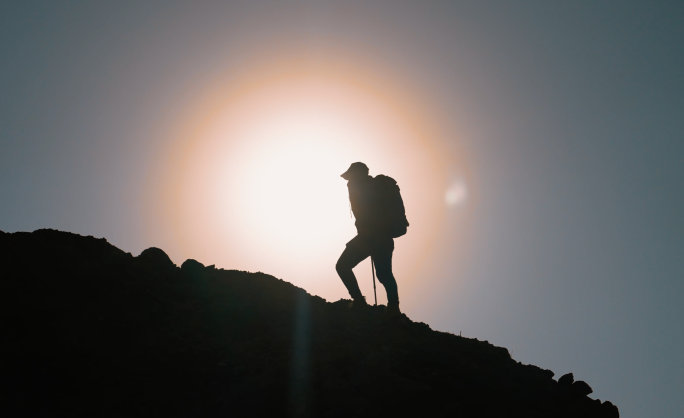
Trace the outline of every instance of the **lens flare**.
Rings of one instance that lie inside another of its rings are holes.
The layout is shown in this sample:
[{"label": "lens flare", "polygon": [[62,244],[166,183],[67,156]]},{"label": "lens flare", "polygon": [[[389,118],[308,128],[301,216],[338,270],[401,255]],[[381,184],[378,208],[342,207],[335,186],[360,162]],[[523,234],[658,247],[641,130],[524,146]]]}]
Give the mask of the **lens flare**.
[{"label": "lens flare", "polygon": [[468,193],[467,188],[465,182],[461,180],[457,180],[448,189],[445,194],[445,200],[448,206],[459,206],[465,203],[468,197]]}]

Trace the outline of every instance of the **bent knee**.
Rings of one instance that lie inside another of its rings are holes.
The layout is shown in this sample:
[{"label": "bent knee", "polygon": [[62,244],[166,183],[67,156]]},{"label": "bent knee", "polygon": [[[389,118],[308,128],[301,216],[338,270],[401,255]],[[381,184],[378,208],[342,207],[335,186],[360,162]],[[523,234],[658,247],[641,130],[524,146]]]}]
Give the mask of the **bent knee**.
[{"label": "bent knee", "polygon": [[341,257],[337,262],[335,268],[338,273],[348,271],[352,269],[352,267],[346,262]]}]

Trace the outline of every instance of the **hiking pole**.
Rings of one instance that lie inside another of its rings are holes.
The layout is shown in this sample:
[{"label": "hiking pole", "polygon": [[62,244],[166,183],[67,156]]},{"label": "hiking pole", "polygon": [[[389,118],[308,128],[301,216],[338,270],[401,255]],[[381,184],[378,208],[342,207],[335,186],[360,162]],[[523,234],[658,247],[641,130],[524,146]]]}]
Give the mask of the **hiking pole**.
[{"label": "hiking pole", "polygon": [[376,291],[375,274],[374,261],[372,255],[371,257],[371,263],[373,280],[374,294],[375,302],[375,306],[377,306],[377,295]]}]

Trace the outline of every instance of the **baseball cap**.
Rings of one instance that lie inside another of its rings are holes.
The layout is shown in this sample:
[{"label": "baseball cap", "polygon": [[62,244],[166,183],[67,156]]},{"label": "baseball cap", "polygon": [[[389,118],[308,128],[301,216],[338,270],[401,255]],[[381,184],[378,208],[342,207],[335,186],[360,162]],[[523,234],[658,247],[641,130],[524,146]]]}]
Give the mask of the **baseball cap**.
[{"label": "baseball cap", "polygon": [[368,167],[363,163],[361,162],[353,162],[347,171],[340,176],[348,181],[350,175],[356,173],[362,173],[365,175],[367,175],[369,171]]}]

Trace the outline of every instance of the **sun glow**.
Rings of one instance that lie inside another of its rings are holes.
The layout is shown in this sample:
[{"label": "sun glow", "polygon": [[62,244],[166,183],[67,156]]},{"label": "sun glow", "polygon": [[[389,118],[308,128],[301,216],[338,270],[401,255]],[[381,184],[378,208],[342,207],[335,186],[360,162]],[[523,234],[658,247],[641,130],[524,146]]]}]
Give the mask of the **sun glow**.
[{"label": "sun glow", "polygon": [[[347,296],[334,270],[335,262],[345,245],[355,234],[354,221],[350,215],[346,183],[340,176],[352,162],[363,161],[370,167],[371,175],[384,174],[394,177],[400,184],[411,226],[408,235],[397,242],[395,265],[398,281],[406,284],[418,270],[434,238],[443,212],[444,168],[434,144],[434,134],[400,95],[349,73],[327,70],[253,76],[246,81],[231,83],[239,87],[222,91],[222,100],[207,100],[211,105],[183,129],[173,160],[166,200],[170,213],[168,224],[174,230],[181,258],[195,258],[227,268],[267,272],[329,299]],[[365,272],[357,273],[363,289],[371,285],[364,268]]]}]

